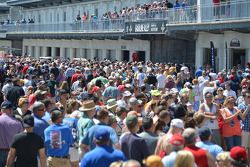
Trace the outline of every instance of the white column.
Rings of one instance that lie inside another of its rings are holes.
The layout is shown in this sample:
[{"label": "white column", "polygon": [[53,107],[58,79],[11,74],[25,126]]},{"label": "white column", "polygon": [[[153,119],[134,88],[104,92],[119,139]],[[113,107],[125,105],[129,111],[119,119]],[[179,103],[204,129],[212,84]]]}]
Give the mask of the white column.
[{"label": "white column", "polygon": [[61,59],[65,58],[65,49],[66,48],[62,47],[60,49],[60,57]]},{"label": "white column", "polygon": [[79,57],[82,58],[84,57],[83,52],[83,48],[79,48]]},{"label": "white column", "polygon": [[246,55],[245,62],[250,62],[250,49],[246,49]]},{"label": "white column", "polygon": [[122,57],[121,50],[120,49],[116,49],[115,52],[115,56],[116,58],[115,59],[119,61],[122,61]]},{"label": "white column", "polygon": [[69,48],[69,57],[71,61],[74,57],[74,48]]},{"label": "white column", "polygon": [[42,48],[42,55],[43,57],[47,57],[48,56],[47,53],[47,48],[48,47],[44,46]]},{"label": "white column", "polygon": [[148,48],[145,52],[145,61],[149,61],[150,59],[150,50]]},{"label": "white column", "polygon": [[56,58],[56,48],[55,47],[51,47],[51,56],[52,58]]},{"label": "white column", "polygon": [[200,23],[201,23],[201,1],[199,0],[197,0],[197,22]]},{"label": "white column", "polygon": [[218,68],[217,71],[219,71],[225,68],[226,67],[225,58],[225,54],[224,50],[226,49],[222,48],[218,48],[217,56],[218,58],[218,62],[215,62],[218,64]]},{"label": "white column", "polygon": [[40,56],[40,46],[35,46],[35,58],[37,58],[37,60]]},{"label": "white column", "polygon": [[105,57],[105,52],[104,51],[106,50],[102,49],[99,49],[98,52],[98,56],[99,60],[103,60]]},{"label": "white column", "polygon": [[32,51],[32,46],[28,46],[28,55],[32,56],[33,58]]},{"label": "white column", "polygon": [[203,48],[197,46],[197,43],[196,45],[196,49],[195,62],[196,68],[198,68],[202,66],[203,64]]},{"label": "white column", "polygon": [[25,55],[26,51],[25,49],[26,49],[25,45],[23,45],[22,51],[22,55]]},{"label": "white column", "polygon": [[97,55],[95,55],[96,49],[90,49],[90,59],[93,60],[95,59],[93,58]]}]

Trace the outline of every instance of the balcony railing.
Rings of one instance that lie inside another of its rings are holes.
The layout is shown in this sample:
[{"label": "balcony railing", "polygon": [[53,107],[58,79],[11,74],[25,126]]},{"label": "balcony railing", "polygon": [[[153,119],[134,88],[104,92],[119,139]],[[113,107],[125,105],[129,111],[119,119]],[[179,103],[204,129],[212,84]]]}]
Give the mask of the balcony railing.
[{"label": "balcony railing", "polygon": [[64,23],[44,24],[38,24],[34,23],[30,24],[15,24],[17,25],[12,24],[2,25],[1,28],[6,30],[11,33],[27,33],[31,32],[32,33],[36,32],[39,33],[43,32],[47,33],[51,32],[58,33],[63,33],[80,32],[84,33],[99,32],[115,32],[123,31],[124,29],[124,25],[125,19],[120,19],[122,20],[111,20],[91,21],[68,23]]},{"label": "balcony railing", "polygon": [[118,20],[104,20],[82,21],[71,23],[64,23],[42,24],[13,24],[1,25],[0,29],[9,31],[7,33],[17,33],[52,32],[61,32],[65,33],[70,32],[84,32],[88,33],[95,32],[120,32],[124,31],[125,26],[125,22],[156,21],[164,21],[168,24],[173,24],[200,23],[223,22],[243,20],[247,20],[250,19],[250,0],[236,0],[225,3],[215,4],[208,6],[203,5],[199,6],[188,6],[164,10],[140,11],[127,13],[125,17],[122,17]]}]

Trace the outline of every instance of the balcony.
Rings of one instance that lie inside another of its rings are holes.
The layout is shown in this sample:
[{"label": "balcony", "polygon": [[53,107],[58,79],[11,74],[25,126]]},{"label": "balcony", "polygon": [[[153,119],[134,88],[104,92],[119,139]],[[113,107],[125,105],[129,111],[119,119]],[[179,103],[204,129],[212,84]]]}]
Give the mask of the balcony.
[{"label": "balcony", "polygon": [[190,6],[175,8],[167,10],[161,10],[141,11],[127,12],[125,16],[115,20],[107,20],[79,21],[72,23],[64,23],[42,24],[33,23],[31,24],[8,24],[0,26],[0,30],[6,30],[8,34],[36,34],[61,33],[59,34],[68,33],[91,33],[95,34],[102,33],[113,33],[117,32],[122,33],[157,33],[166,34],[170,28],[180,30],[186,28],[194,30],[210,29],[221,28],[219,29],[250,28],[250,0],[238,0],[225,3],[212,5],[210,6]]}]

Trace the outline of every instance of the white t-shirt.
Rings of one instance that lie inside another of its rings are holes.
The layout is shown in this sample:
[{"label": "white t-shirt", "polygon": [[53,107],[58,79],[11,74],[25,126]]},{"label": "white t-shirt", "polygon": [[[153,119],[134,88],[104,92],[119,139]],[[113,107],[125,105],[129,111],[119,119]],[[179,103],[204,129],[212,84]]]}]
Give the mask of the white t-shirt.
[{"label": "white t-shirt", "polygon": [[157,87],[162,89],[165,88],[166,83],[166,79],[167,79],[165,75],[161,74],[158,74],[157,77],[157,83],[158,81]]},{"label": "white t-shirt", "polygon": [[227,97],[232,96],[236,99],[237,99],[236,92],[230,89],[228,92],[228,90],[224,90],[223,95]]},{"label": "white t-shirt", "polygon": [[137,75],[137,79],[139,83],[139,87],[142,87],[140,86],[144,85],[144,79],[146,78],[146,74],[144,73],[138,73]]}]

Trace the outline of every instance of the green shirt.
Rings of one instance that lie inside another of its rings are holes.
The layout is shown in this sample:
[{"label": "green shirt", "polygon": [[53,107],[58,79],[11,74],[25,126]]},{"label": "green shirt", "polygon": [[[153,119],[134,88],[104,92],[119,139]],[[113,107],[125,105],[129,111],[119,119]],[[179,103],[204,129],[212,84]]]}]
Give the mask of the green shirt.
[{"label": "green shirt", "polygon": [[87,132],[89,128],[90,128],[94,125],[96,124],[94,123],[93,119],[90,118],[84,113],[82,117],[78,120],[77,129],[79,142],[81,142],[84,136],[84,134],[85,136]]}]

